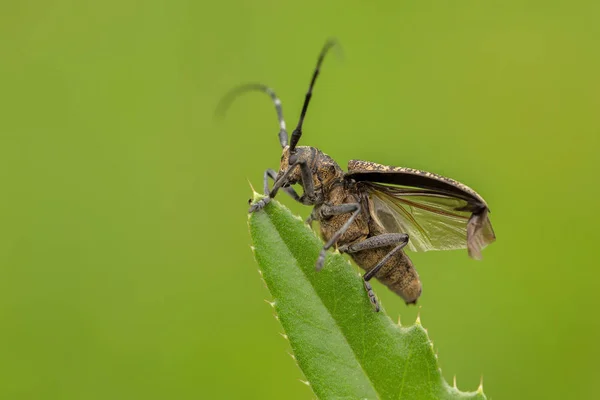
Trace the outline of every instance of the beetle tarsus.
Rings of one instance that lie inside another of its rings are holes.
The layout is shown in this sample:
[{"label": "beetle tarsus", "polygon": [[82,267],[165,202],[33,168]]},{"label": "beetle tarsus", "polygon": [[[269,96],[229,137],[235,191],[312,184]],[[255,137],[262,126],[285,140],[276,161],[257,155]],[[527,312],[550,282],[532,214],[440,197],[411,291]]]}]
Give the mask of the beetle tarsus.
[{"label": "beetle tarsus", "polygon": [[271,198],[269,197],[265,197],[252,204],[251,205],[248,211],[250,213],[252,213],[258,211],[262,209],[270,202]]},{"label": "beetle tarsus", "polygon": [[322,249],[317,260],[316,265],[315,267],[317,272],[321,270],[323,268],[327,253],[327,251],[326,249]]},{"label": "beetle tarsus", "polygon": [[373,306],[374,310],[379,313],[380,309],[379,303],[376,296],[375,295],[371,285],[368,281],[364,280],[363,279],[365,289],[369,298],[369,300]]},{"label": "beetle tarsus", "polygon": [[306,218],[305,223],[306,224],[312,229],[312,225],[313,221],[317,220],[318,218],[319,217],[315,215],[314,208],[310,215]]}]

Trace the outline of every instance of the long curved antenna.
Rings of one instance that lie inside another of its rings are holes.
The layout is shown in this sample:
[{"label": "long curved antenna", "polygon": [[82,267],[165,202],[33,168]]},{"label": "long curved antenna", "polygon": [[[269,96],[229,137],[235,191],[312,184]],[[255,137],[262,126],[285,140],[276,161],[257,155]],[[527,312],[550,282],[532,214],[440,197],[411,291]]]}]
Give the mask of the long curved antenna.
[{"label": "long curved antenna", "polygon": [[227,110],[238,96],[244,93],[252,91],[258,91],[266,93],[270,96],[274,104],[277,113],[280,130],[278,135],[280,143],[283,149],[288,144],[288,137],[285,120],[284,120],[282,108],[280,100],[272,89],[265,85],[256,83],[251,84],[246,84],[233,89],[222,98],[217,107],[216,115],[224,115]]},{"label": "long curved antenna", "polygon": [[[298,124],[294,130],[291,137],[290,148],[290,153],[295,153],[295,148],[302,134],[302,127],[308,106],[309,103],[312,96],[312,92],[316,79],[319,74],[321,65],[323,61],[325,56],[330,48],[337,44],[336,40],[330,39],[325,44],[321,51],[318,59],[317,64],[312,77],[309,88],[306,94],[300,117]],[[292,162],[292,158],[290,158],[290,162]]]}]

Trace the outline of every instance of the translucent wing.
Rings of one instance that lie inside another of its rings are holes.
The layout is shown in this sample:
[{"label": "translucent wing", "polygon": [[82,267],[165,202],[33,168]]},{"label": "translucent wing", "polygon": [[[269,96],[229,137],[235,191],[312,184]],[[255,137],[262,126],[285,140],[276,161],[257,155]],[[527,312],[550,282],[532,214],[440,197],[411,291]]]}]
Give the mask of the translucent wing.
[{"label": "translucent wing", "polygon": [[362,182],[368,190],[371,216],[382,228],[389,232],[400,232],[409,234],[408,248],[413,251],[447,250],[467,248],[471,257],[479,259],[483,248],[495,240],[495,236],[488,215],[488,210],[485,205],[457,197],[447,192],[429,189],[423,189],[392,186],[368,182]]}]

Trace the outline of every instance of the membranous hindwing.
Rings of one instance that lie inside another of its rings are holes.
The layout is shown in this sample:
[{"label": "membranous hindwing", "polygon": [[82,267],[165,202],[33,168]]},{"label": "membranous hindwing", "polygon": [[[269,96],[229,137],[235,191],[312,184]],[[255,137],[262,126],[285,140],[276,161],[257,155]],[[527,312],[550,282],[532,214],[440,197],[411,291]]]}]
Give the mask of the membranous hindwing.
[{"label": "membranous hindwing", "polygon": [[481,250],[496,239],[489,218],[487,205],[481,196],[467,186],[451,179],[435,174],[409,168],[386,166],[370,162],[353,160],[349,164],[347,179],[360,181],[369,194],[369,205],[371,216],[385,231],[407,233],[410,237],[407,249],[414,251],[447,250],[468,248],[470,257],[481,259]]}]

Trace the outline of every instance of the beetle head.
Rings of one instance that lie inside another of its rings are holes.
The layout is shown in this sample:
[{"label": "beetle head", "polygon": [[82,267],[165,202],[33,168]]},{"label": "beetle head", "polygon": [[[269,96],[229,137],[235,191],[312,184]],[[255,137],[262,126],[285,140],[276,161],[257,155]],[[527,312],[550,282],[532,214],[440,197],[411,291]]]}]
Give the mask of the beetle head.
[{"label": "beetle head", "polygon": [[319,152],[316,148],[307,146],[299,146],[294,149],[294,152],[290,152],[290,146],[285,146],[282,153],[280,167],[277,178],[279,178],[283,176],[290,167],[294,169],[289,173],[286,184],[295,184],[301,182],[301,170],[299,164],[305,164],[309,166],[312,174],[314,175],[317,162],[316,163]]}]

